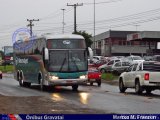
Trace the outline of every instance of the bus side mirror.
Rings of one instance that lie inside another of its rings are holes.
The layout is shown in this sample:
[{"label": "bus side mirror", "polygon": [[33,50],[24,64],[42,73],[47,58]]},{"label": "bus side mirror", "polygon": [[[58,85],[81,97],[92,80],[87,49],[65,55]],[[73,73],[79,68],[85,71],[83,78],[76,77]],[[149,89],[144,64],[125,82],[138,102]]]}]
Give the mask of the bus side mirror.
[{"label": "bus side mirror", "polygon": [[45,60],[49,60],[49,52],[47,48],[45,48],[44,51],[44,58]]},{"label": "bus side mirror", "polygon": [[91,60],[93,59],[93,51],[89,46],[88,49],[90,61]]}]

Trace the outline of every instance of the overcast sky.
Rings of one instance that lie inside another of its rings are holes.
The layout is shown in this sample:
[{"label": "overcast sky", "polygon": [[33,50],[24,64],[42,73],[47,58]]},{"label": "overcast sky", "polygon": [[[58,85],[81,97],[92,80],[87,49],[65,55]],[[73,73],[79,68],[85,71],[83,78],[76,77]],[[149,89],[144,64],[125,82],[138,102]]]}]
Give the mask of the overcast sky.
[{"label": "overcast sky", "polygon": [[[8,45],[12,45],[12,35],[14,31],[20,28],[26,27],[27,23],[28,25],[27,19],[40,19],[40,21],[34,23],[33,30],[34,34],[53,33],[57,34],[58,33],[62,33],[62,25],[63,11],[60,9],[65,9],[64,14],[65,28],[64,33],[73,33],[73,19],[74,11],[73,7],[67,5],[67,4],[72,5],[76,3],[83,3],[83,6],[77,7],[77,30],[84,30],[89,33],[93,35],[93,26],[94,10],[93,4],[94,0],[0,0],[0,13],[1,17],[0,21],[0,50],[4,46]],[[110,30],[108,29],[115,30],[125,30],[136,31],[134,30],[143,31],[160,31],[160,0],[96,0],[96,7],[95,11],[96,19],[96,34],[97,34]]]}]

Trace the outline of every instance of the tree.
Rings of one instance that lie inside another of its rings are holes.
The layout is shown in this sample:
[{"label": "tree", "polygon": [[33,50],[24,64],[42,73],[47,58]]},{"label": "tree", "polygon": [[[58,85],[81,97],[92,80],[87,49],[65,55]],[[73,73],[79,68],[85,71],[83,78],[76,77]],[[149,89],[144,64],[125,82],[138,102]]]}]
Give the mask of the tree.
[{"label": "tree", "polygon": [[87,47],[91,47],[91,46],[93,42],[91,39],[92,37],[92,35],[87,33],[84,31],[80,31],[72,34],[76,34],[81,35],[85,38],[85,40]]}]

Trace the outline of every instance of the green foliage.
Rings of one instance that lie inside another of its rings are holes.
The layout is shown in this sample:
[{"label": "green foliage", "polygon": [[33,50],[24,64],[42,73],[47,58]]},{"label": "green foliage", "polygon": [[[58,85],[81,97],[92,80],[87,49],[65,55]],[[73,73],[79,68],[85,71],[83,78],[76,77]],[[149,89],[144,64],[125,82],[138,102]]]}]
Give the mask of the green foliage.
[{"label": "green foliage", "polygon": [[12,66],[14,65],[8,65],[4,66],[0,66],[0,71],[5,72],[13,72],[14,67]]},{"label": "green foliage", "polygon": [[72,34],[76,34],[81,35],[85,38],[85,40],[87,47],[91,47],[91,46],[93,42],[92,39],[91,41],[92,35],[87,33],[85,32],[87,31],[80,31]]},{"label": "green foliage", "polygon": [[4,59],[4,52],[2,51],[0,51],[0,54],[1,60]]},{"label": "green foliage", "polygon": [[117,79],[118,76],[113,75],[112,73],[103,73],[101,77],[102,79],[107,80],[113,80]]}]

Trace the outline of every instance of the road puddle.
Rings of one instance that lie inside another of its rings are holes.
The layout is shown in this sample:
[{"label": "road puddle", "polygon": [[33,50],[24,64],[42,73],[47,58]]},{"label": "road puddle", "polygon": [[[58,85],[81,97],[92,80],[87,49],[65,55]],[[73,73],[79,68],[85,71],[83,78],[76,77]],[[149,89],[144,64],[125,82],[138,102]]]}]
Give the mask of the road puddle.
[{"label": "road puddle", "polygon": [[84,104],[88,104],[89,97],[89,93],[79,93],[80,98],[80,102]]},{"label": "road puddle", "polygon": [[52,99],[58,101],[59,101],[63,100],[62,96],[58,93],[54,93],[53,95],[52,93]]}]

